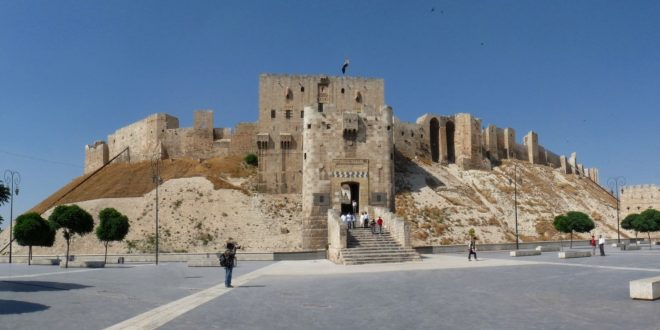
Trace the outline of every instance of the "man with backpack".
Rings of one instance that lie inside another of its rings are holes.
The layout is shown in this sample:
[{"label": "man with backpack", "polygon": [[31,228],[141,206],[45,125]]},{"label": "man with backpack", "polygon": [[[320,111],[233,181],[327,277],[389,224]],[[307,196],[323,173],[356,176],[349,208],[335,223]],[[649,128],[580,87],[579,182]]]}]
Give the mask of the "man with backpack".
[{"label": "man with backpack", "polygon": [[231,284],[232,274],[236,259],[235,254],[236,256],[236,250],[241,248],[231,237],[227,240],[225,252],[221,254],[219,258],[220,260],[220,265],[225,268],[226,273],[225,274],[225,287],[230,288],[234,288]]}]

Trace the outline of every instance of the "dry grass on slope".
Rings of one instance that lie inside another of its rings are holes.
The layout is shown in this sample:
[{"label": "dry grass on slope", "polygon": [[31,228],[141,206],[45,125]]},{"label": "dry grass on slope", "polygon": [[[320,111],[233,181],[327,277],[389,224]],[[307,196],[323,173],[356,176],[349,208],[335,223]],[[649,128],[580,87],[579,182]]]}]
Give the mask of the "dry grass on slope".
[{"label": "dry grass on slope", "polygon": [[[53,206],[63,204],[103,198],[136,197],[142,196],[155,188],[152,179],[152,169],[149,161],[130,164],[111,164],[102,170],[72,191],[70,190],[87,178],[89,174],[76,178],[30,210],[41,213]],[[163,160],[161,168],[161,178],[165,181],[171,179],[193,177],[205,177],[214,184],[214,189],[242,189],[231,184],[220,178],[221,175],[236,177],[246,177],[252,174],[254,170],[242,164],[242,157],[236,156],[220,157],[202,161],[190,159]]]}]

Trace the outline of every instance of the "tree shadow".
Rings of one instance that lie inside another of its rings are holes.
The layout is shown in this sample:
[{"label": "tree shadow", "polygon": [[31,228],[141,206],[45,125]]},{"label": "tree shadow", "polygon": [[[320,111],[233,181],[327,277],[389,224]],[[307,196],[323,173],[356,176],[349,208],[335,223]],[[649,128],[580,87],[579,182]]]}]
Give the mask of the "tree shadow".
[{"label": "tree shadow", "polygon": [[0,315],[17,314],[36,312],[45,310],[50,308],[50,306],[22,301],[12,300],[8,300],[0,299]]},{"label": "tree shadow", "polygon": [[55,282],[39,281],[0,281],[0,292],[4,291],[19,292],[28,292],[51,291],[64,291],[76,289],[82,289],[90,287],[90,286],[72,283]]}]

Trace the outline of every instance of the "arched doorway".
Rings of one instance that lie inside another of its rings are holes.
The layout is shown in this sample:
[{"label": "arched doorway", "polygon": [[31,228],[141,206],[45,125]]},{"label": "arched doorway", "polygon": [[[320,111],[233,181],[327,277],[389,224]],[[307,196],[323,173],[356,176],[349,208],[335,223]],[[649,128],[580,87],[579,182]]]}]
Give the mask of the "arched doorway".
[{"label": "arched doorway", "polygon": [[446,126],[447,148],[447,159],[448,163],[455,163],[455,147],[454,140],[455,126],[453,122],[451,121],[447,121]]},{"label": "arched doorway", "polygon": [[430,122],[430,144],[432,160],[434,162],[439,162],[439,123],[436,118],[432,118]]},{"label": "arched doorway", "polygon": [[[341,214],[356,213],[359,208],[359,183],[355,182],[341,182]],[[352,204],[354,200],[356,203],[355,213]]]}]

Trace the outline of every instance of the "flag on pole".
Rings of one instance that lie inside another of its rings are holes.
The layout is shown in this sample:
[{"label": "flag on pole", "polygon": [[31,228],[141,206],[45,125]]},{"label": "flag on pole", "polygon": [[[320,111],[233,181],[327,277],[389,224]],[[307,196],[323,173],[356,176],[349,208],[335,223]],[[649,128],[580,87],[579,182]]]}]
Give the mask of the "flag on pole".
[{"label": "flag on pole", "polygon": [[342,66],[341,70],[343,75],[345,75],[346,72],[349,65],[349,60],[350,59],[346,58]]}]

